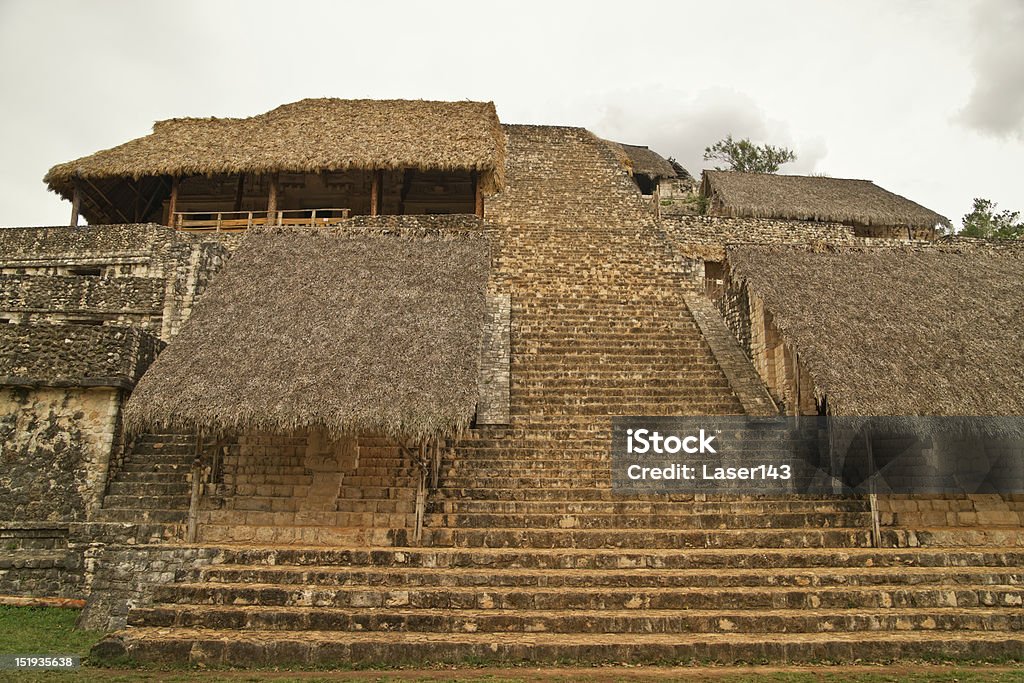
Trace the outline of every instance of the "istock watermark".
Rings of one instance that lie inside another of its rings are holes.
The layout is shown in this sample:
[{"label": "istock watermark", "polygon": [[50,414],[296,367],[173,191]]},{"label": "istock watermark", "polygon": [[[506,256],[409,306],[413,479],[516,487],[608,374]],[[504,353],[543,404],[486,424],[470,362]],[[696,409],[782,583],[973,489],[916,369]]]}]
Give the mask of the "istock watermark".
[{"label": "istock watermark", "polygon": [[617,417],[612,419],[612,488],[621,493],[702,493],[773,494],[912,493],[925,494],[1024,493],[1024,417],[794,417],[690,416],[686,417]]}]

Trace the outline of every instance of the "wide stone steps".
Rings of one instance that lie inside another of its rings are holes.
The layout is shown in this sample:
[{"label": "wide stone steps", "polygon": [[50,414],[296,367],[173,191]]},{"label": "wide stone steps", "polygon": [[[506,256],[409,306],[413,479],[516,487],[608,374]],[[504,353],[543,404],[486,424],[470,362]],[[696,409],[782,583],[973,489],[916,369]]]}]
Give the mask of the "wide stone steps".
[{"label": "wide stone steps", "polygon": [[989,631],[1013,632],[1024,627],[1024,611],[1019,609],[934,607],[930,608],[898,607],[875,609],[861,607],[822,609],[797,608],[777,610],[761,609],[746,611],[716,607],[708,609],[653,609],[533,610],[520,608],[485,610],[460,609],[340,608],[318,606],[311,609],[261,606],[222,607],[201,605],[164,605],[133,610],[128,617],[129,626],[310,631],[430,631],[446,633],[528,633],[547,632],[580,634],[585,633],[797,633],[924,630]]},{"label": "wide stone steps", "polygon": [[1024,602],[1024,586],[989,584],[982,586],[850,586],[801,588],[797,587],[638,587],[480,588],[435,587],[391,589],[362,586],[294,586],[275,584],[225,584],[183,583],[157,587],[153,597],[158,609],[171,605],[179,606],[341,608],[395,608],[438,610],[570,610],[576,611],[651,610],[726,610],[736,613],[742,610],[813,610],[966,608],[1019,608]]},{"label": "wide stone steps", "polygon": [[424,528],[422,544],[443,547],[524,548],[620,548],[627,549],[734,548],[821,548],[865,547],[871,544],[870,531],[866,528],[794,529],[717,529],[711,530],[689,529],[675,530],[610,528],[594,529],[454,528]]},{"label": "wide stone steps", "polygon": [[391,666],[473,662],[498,664],[571,662],[581,664],[618,663],[670,663],[715,662],[721,663],[778,662],[855,662],[935,657],[980,659],[1001,658],[1024,649],[1024,636],[1014,631],[974,631],[968,639],[954,631],[868,631],[853,633],[759,634],[715,633],[666,634],[638,633],[623,639],[622,634],[504,633],[366,633],[253,631],[139,628],[125,633],[120,640],[106,641],[93,653],[101,659],[129,656],[134,660],[156,664],[178,662],[216,666],[279,666],[290,664],[321,667],[387,664]]},{"label": "wide stone steps", "polygon": [[[303,499],[292,497],[241,496],[221,499],[213,498],[209,509],[201,511],[201,519],[208,519],[202,515],[224,513],[266,512],[293,513],[312,516],[319,515],[333,515],[337,512],[342,512],[347,514],[412,512],[414,508],[414,500],[409,498],[401,499],[393,498],[389,499],[364,497],[356,499],[339,499],[334,504],[335,510],[320,510],[310,509]],[[347,509],[351,500],[359,500],[359,512]],[[323,524],[338,525],[328,519]]]},{"label": "wide stone steps", "polygon": [[[806,567],[754,569],[648,569],[622,570],[487,568],[447,567],[442,573],[431,567],[395,567],[270,565],[216,564],[198,569],[195,586],[211,587],[218,584],[275,586],[286,592],[324,587],[344,587],[388,591],[405,588],[472,588],[484,591],[512,588],[578,589],[628,591],[640,588],[732,588],[787,587],[796,588],[864,586],[893,587],[923,586],[929,588],[968,586],[976,587],[999,586],[1024,587],[1024,569],[980,566],[945,567],[894,566],[848,567]],[[173,586],[164,589],[173,593]]]},{"label": "wide stone steps", "polygon": [[869,507],[867,501],[857,500],[838,500],[834,501],[806,500],[725,501],[721,502],[709,501],[687,502],[669,502],[660,497],[652,501],[623,500],[614,502],[606,501],[518,501],[472,500],[438,498],[428,505],[428,512],[437,512],[469,514],[531,514],[554,515],[586,514],[627,516],[662,515],[677,515],[684,511],[692,515],[710,514],[759,515],[800,513],[827,514],[831,513],[852,514],[868,513]]},{"label": "wide stone steps", "polygon": [[684,529],[690,530],[733,529],[856,528],[870,526],[870,515],[864,512],[844,513],[833,512],[819,513],[725,514],[706,513],[702,514],[662,514],[630,515],[589,513],[585,515],[568,513],[542,514],[503,514],[491,511],[482,513],[443,513],[426,515],[425,522],[426,527],[469,529],[508,528],[541,529],[625,529],[635,530]]},{"label": "wide stone steps", "polygon": [[316,525],[304,526],[275,524],[271,525],[260,525],[240,524],[233,520],[229,524],[208,523],[198,527],[198,542],[217,545],[236,544],[272,544],[280,547],[295,546],[334,546],[354,548],[382,546],[407,546],[411,540],[407,527],[408,516],[404,516],[402,528],[389,528],[382,522],[373,526],[328,526]]}]

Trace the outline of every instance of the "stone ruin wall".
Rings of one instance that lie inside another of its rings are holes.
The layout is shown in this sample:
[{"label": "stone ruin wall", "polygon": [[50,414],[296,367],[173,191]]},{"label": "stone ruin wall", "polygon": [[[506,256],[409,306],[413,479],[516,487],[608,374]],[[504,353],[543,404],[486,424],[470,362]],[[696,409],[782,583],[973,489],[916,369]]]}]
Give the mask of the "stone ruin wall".
[{"label": "stone ruin wall", "polygon": [[184,235],[162,225],[128,225],[1,229],[0,234],[0,544],[0,594],[65,597],[81,597],[88,592],[81,549],[69,545],[69,527],[90,519],[99,508],[111,469],[118,467],[122,453],[120,411],[132,387],[166,340],[176,334],[213,276],[238,242],[234,235],[214,242],[206,236]]}]

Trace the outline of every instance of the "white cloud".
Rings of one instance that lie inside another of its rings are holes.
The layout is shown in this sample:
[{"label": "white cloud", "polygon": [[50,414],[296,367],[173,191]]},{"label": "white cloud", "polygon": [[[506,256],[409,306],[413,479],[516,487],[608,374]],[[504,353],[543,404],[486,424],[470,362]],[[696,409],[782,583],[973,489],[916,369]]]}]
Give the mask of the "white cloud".
[{"label": "white cloud", "polygon": [[1024,139],[1024,4],[1017,0],[981,0],[974,8],[972,26],[972,67],[975,83],[967,103],[957,117],[962,124],[980,132],[1001,137],[1016,136]]},{"label": "white cloud", "polygon": [[821,137],[797,138],[786,122],[767,115],[751,96],[726,88],[707,88],[691,96],[655,87],[606,94],[600,117],[591,124],[599,135],[622,142],[646,145],[663,155],[674,157],[697,178],[704,167],[713,167],[715,163],[702,161],[704,149],[730,134],[737,139],[748,138],[754,143],[788,147],[797,152],[797,161],[784,166],[781,170],[788,173],[813,173],[828,151]]}]

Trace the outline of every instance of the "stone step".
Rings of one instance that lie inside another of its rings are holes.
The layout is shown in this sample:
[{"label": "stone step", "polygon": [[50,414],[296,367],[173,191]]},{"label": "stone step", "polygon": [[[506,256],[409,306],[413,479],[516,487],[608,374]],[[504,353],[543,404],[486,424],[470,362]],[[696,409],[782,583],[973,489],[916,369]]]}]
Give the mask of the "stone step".
[{"label": "stone step", "polygon": [[427,528],[423,532],[422,544],[449,547],[522,548],[619,548],[628,549],[675,548],[834,548],[867,547],[870,543],[870,532],[867,528],[807,529],[770,529],[678,530],[592,529],[528,529],[506,528],[469,529]]},{"label": "stone step", "polygon": [[230,526],[245,525],[257,527],[264,526],[272,526],[285,527],[289,526],[346,527],[393,527],[397,528],[413,526],[415,522],[415,515],[411,505],[409,509],[393,512],[355,511],[321,511],[308,509],[291,511],[213,510],[200,511],[198,518],[200,525],[226,525]]},{"label": "stone step", "polygon": [[183,476],[191,471],[192,460],[185,462],[138,462],[131,460],[127,460],[123,465],[117,475],[123,474],[127,475],[138,472],[145,473],[159,473],[174,474]]},{"label": "stone step", "polygon": [[502,514],[595,515],[638,515],[707,514],[737,514],[756,515],[802,513],[828,514],[833,513],[868,513],[869,502],[860,500],[781,500],[759,501],[682,501],[678,502],[658,501],[507,501],[485,500],[432,500],[428,505],[428,512],[437,513],[485,514],[490,513]]},{"label": "stone step", "polygon": [[97,521],[106,522],[118,522],[142,524],[147,523],[179,523],[185,521],[187,517],[187,509],[152,509],[130,508],[101,508],[97,513]]},{"label": "stone step", "polygon": [[189,505],[190,495],[127,495],[109,494],[104,497],[102,507],[106,510],[122,508],[137,509],[170,510],[187,509]]},{"label": "stone step", "polygon": [[987,567],[1016,568],[1024,564],[1024,548],[1007,547],[945,548],[875,548],[861,547],[839,548],[648,548],[644,549],[526,548],[469,548],[435,547],[400,548],[390,547],[348,549],[308,547],[284,548],[268,547],[224,548],[221,559],[226,564],[307,566],[422,567],[434,569],[467,568],[666,570],[677,569],[735,569],[882,567]]},{"label": "stone step", "polygon": [[[435,500],[441,500],[520,501],[624,501],[626,497],[613,491],[609,485],[605,488],[550,488],[524,487],[516,489],[480,487],[462,488],[443,486],[433,496]],[[630,500],[636,496],[629,496]]]},{"label": "stone step", "polygon": [[781,633],[714,633],[668,634],[636,633],[625,639],[620,634],[504,633],[464,633],[300,632],[138,628],[120,632],[94,646],[91,658],[99,663],[114,662],[130,657],[133,661],[164,665],[174,663],[211,666],[261,667],[296,665],[322,667],[381,666],[482,663],[503,664],[608,663],[655,664],[703,662],[729,664],[769,661],[778,663],[865,662],[888,662],[894,660],[968,658],[974,660],[1017,658],[1024,647],[1024,637],[1019,632],[990,630],[967,633],[942,631],[863,631],[855,634],[809,633],[797,637]]},{"label": "stone step", "polygon": [[962,567],[874,566],[747,569],[704,568],[671,570],[659,569],[620,570],[491,568],[449,567],[441,572],[432,567],[400,567],[265,565],[216,564],[199,567],[194,578],[201,584],[260,584],[281,586],[289,590],[319,586],[371,587],[391,590],[401,588],[472,588],[482,590],[505,588],[581,588],[626,591],[643,588],[734,588],[738,587],[811,588],[862,586],[869,587],[896,587],[917,586],[933,589],[966,586],[981,588],[992,586],[1024,587],[1024,569],[1017,567],[966,566]]},{"label": "stone step", "polygon": [[945,608],[825,609],[794,609],[745,611],[719,608],[706,610],[668,610],[646,609],[624,610],[462,610],[390,608],[301,608],[250,606],[227,607],[191,605],[159,605],[134,609],[128,615],[129,626],[172,628],[176,627],[253,630],[325,631],[399,631],[461,633],[528,633],[547,632],[577,634],[602,633],[794,633],[925,630],[988,631],[1016,631],[1024,628],[1024,611],[1017,609]]},{"label": "stone step", "polygon": [[153,594],[156,605],[237,607],[241,606],[327,608],[391,608],[445,610],[605,611],[610,610],[727,610],[731,612],[759,612],[763,610],[831,610],[913,608],[918,609],[960,608],[1020,608],[1024,602],[1024,587],[988,584],[983,586],[852,586],[796,588],[792,587],[615,587],[499,588],[488,585],[476,587],[421,587],[321,586],[247,583],[233,584],[180,583],[158,586]]},{"label": "stone step", "polygon": [[131,496],[143,496],[147,495],[160,496],[173,496],[188,495],[191,487],[187,481],[176,481],[168,483],[161,481],[127,480],[116,480],[110,483],[108,490],[108,495]]},{"label": "stone step", "polygon": [[221,524],[210,523],[198,526],[197,535],[199,543],[220,545],[229,544],[272,544],[278,546],[331,546],[355,548],[397,546],[407,546],[411,537],[407,528],[389,528],[378,526],[373,528],[355,527],[303,526]]},{"label": "stone step", "polygon": [[506,528],[511,529],[678,529],[683,530],[704,529],[789,529],[868,528],[872,521],[868,513],[800,513],[732,514],[694,513],[638,515],[606,514],[505,514],[489,512],[483,513],[431,514],[426,516],[424,525],[431,528],[474,529]]}]

